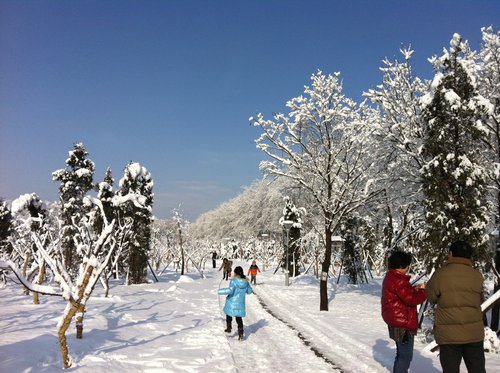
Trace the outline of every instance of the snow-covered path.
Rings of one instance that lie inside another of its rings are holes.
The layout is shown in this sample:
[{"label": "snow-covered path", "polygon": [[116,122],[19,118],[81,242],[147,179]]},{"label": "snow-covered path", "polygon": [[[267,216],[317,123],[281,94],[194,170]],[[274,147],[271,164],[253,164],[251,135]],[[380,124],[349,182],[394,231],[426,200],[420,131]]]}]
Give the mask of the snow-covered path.
[{"label": "snow-covered path", "polygon": [[[357,368],[367,372],[387,372],[386,368],[373,360],[377,353],[372,345],[361,342],[358,337],[365,329],[360,324],[373,317],[373,310],[368,307],[358,307],[361,305],[354,305],[346,309],[337,309],[332,304],[329,312],[318,312],[319,302],[312,305],[304,295],[300,293],[300,288],[284,288],[274,283],[274,287],[270,284],[259,289],[259,296],[277,316],[300,331],[301,335],[313,345],[321,354],[341,367],[346,367],[349,372],[354,361]],[[388,367],[392,364],[393,358],[389,358],[384,361]],[[294,295],[283,295],[282,292],[289,293],[298,292]],[[384,357],[380,354],[379,358],[383,361]],[[275,299],[280,299],[277,305]],[[308,322],[307,315],[311,316]],[[317,292],[319,293],[319,286]]]},{"label": "snow-covered path", "polygon": [[[323,360],[315,355],[313,351],[304,344],[293,330],[267,312],[260,304],[255,294],[247,297],[247,316],[244,320],[245,326],[245,338],[243,342],[237,340],[237,333],[232,333],[229,339],[235,362],[240,371],[246,370],[250,367],[255,367],[258,371],[275,372],[337,372],[334,368]],[[258,286],[254,289],[258,292]],[[302,357],[297,360],[297,356]]]}]

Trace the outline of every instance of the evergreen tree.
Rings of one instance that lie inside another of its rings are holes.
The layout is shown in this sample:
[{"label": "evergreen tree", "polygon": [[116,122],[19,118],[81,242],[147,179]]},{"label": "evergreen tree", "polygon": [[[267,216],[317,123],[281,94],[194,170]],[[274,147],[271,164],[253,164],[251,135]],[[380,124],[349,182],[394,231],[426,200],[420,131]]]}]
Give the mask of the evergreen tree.
[{"label": "evergreen tree", "polygon": [[[105,173],[104,180],[96,185],[97,197],[101,203],[103,209],[95,208],[93,212],[96,216],[92,219],[93,223],[94,234],[97,236],[101,233],[105,225],[105,220],[109,223],[115,219],[117,214],[116,212],[117,208],[113,204],[113,198],[115,194],[113,190],[114,181],[111,169],[108,167]],[[106,297],[109,291],[109,280],[113,272],[115,265],[122,269],[123,267],[119,261],[120,250],[117,250],[113,260],[109,262],[109,267],[104,271],[103,280],[105,283]],[[109,249],[113,246],[113,242],[107,242],[103,247],[102,255],[107,255]],[[119,229],[115,229],[112,235],[122,235],[126,234],[126,230]],[[116,237],[121,241],[125,237]]]},{"label": "evergreen tree", "polygon": [[88,152],[82,143],[77,143],[69,153],[69,157],[66,161],[67,168],[53,172],[53,180],[61,183],[59,190],[61,206],[61,212],[62,222],[61,231],[62,249],[65,265],[70,275],[75,277],[78,272],[78,268],[81,263],[81,253],[78,253],[73,239],[78,233],[76,226],[82,222],[87,211],[83,201],[85,195],[93,186],[93,176],[95,169],[95,164],[88,158]]},{"label": "evergreen tree", "polygon": [[423,98],[423,116],[426,127],[425,139],[422,154],[426,162],[422,168],[422,175],[425,198],[424,205],[426,211],[427,229],[425,237],[430,257],[437,257],[438,263],[447,255],[449,244],[458,239],[467,240],[476,250],[476,256],[484,250],[487,239],[485,229],[488,221],[485,196],[486,180],[486,172],[481,163],[482,144],[486,135],[486,129],[483,124],[485,110],[482,104],[484,100],[478,93],[473,71],[475,64],[468,46],[456,33],[451,42],[450,50],[445,52],[441,58],[433,60],[437,70],[432,86],[432,91]]},{"label": "evergreen tree", "polygon": [[[101,201],[106,218],[109,223],[115,218],[115,209],[112,200],[115,194],[113,190],[114,180],[112,176],[112,172],[110,168],[107,168],[104,178],[103,182],[101,182],[96,185],[97,193],[97,198]],[[95,219],[95,223],[97,227],[96,231],[98,232],[102,231],[103,221],[102,217]]]},{"label": "evergreen tree", "polygon": [[[481,95],[487,99],[489,104],[489,117],[486,123],[490,134],[488,138],[488,158],[491,165],[490,172],[492,194],[492,221],[495,223],[496,231],[500,233],[500,32],[493,29],[493,27],[482,28],[482,37],[483,41],[479,58],[479,62],[481,67],[479,71],[480,91]],[[497,302],[493,307],[491,313],[491,322],[490,326],[492,330],[498,331],[500,323],[500,303]],[[496,271],[500,272],[500,240],[497,235],[496,243],[494,263]],[[494,292],[500,290],[500,278],[497,278],[494,288]]]},{"label": "evergreen tree", "polygon": [[12,248],[8,240],[12,233],[13,227],[13,219],[12,214],[10,210],[7,205],[6,201],[0,198],[0,255],[2,256],[4,255],[8,257],[12,251]]},{"label": "evergreen tree", "polygon": [[124,250],[127,257],[125,262],[128,266],[128,284],[137,284],[146,282],[147,267],[151,233],[153,194],[153,181],[151,175],[147,169],[138,163],[130,162],[125,169],[123,178],[120,181],[120,187],[118,191],[118,196],[135,196],[134,200],[129,198],[120,205],[120,217],[131,224],[132,238],[126,242]]},{"label": "evergreen tree", "polygon": [[[47,245],[48,239],[48,232],[50,228],[48,221],[48,213],[47,206],[40,199],[36,193],[22,195],[12,201],[11,210],[15,218],[14,226],[16,239],[13,242],[13,247],[17,253],[23,260],[22,275],[30,280],[38,272],[38,276],[34,283],[38,284],[42,284],[45,277],[45,262],[40,253],[34,239],[34,236],[41,238],[42,245]],[[39,305],[39,300],[38,293],[34,292],[34,303]],[[29,294],[28,288],[25,288],[25,293]]]}]

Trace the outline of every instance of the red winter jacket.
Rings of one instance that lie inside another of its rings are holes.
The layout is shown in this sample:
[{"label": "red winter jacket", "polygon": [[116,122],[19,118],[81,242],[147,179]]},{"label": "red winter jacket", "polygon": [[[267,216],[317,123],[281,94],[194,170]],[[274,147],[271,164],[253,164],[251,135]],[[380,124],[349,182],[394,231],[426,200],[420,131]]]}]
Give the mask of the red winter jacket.
[{"label": "red winter jacket", "polygon": [[387,273],[383,282],[381,303],[382,307],[382,316],[384,321],[391,327],[406,329],[413,332],[417,332],[418,324],[416,306],[421,303],[426,299],[426,294],[425,289],[415,289],[409,282],[410,277],[394,269],[390,269]]}]

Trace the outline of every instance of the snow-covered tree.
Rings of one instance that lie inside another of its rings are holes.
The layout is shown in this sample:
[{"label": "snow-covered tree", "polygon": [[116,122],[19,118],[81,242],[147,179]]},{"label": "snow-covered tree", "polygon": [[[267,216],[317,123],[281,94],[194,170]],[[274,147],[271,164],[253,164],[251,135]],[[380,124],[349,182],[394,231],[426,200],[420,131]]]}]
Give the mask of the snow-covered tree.
[{"label": "snow-covered tree", "polygon": [[[43,245],[47,246],[49,239],[49,227],[47,223],[48,215],[47,205],[34,193],[22,195],[12,202],[12,212],[15,217],[15,233],[11,238],[11,244],[18,257],[23,261],[22,270],[23,276],[30,280],[38,274],[34,282],[36,284],[42,284],[45,278],[45,274],[46,266],[43,258],[38,250],[32,237],[33,233],[43,237],[42,241]],[[33,292],[33,296],[34,304],[39,304],[39,296],[37,292]],[[11,260],[18,261],[14,256]],[[25,288],[26,294],[30,292]]]},{"label": "snow-covered tree", "polygon": [[460,239],[467,241],[475,248],[476,257],[484,251],[487,240],[486,228],[488,217],[485,197],[486,193],[487,173],[482,162],[483,145],[487,134],[487,129],[485,125],[486,113],[485,99],[479,94],[475,74],[476,64],[468,44],[456,33],[450,43],[450,48],[439,58],[435,57],[431,60],[437,71],[431,86],[431,91],[422,98],[423,108],[423,117],[426,125],[425,140],[421,151],[426,163],[422,166],[422,175],[425,198],[424,202],[427,223],[425,238],[427,243],[428,259],[437,257],[438,265],[448,252],[449,244],[455,240]]},{"label": "snow-covered tree", "polygon": [[299,274],[300,252],[300,243],[302,224],[301,216],[305,214],[305,209],[301,208],[297,208],[289,196],[284,197],[285,205],[283,209],[283,215],[278,222],[282,226],[285,239],[285,248],[283,258],[283,267],[289,274],[289,276],[294,277]]},{"label": "snow-covered tree", "polygon": [[[113,190],[114,181],[111,169],[108,167],[105,173],[104,180],[96,185],[97,193],[97,197],[101,202],[103,206],[104,212],[108,221],[114,220],[116,213],[115,208],[112,201],[115,194]],[[102,223],[101,218],[95,221],[97,224]]]},{"label": "snow-covered tree", "polygon": [[368,177],[372,164],[367,155],[367,145],[369,134],[367,111],[359,109],[355,102],[345,96],[343,92],[339,74],[325,75],[320,71],[311,76],[312,83],[311,87],[305,86],[305,95],[291,99],[286,105],[290,111],[287,115],[283,114],[276,114],[273,120],[268,120],[260,113],[250,121],[264,131],[255,143],[271,160],[261,162],[260,167],[265,174],[288,178],[312,195],[322,220],[325,243],[325,253],[320,281],[320,310],[328,310],[327,278],[331,262],[332,236],[339,228],[343,217],[362,206],[372,194],[370,190]]},{"label": "snow-covered tree", "polygon": [[59,189],[61,206],[62,230],[61,234],[62,244],[64,248],[64,259],[69,272],[71,276],[75,276],[78,272],[78,268],[81,263],[81,253],[78,253],[74,240],[75,235],[78,234],[77,226],[81,223],[87,211],[83,205],[83,199],[87,192],[93,188],[93,176],[95,168],[94,162],[88,158],[88,153],[85,147],[82,143],[76,143],[71,151],[69,151],[69,157],[66,161],[67,168],[56,170],[52,175],[54,181],[59,181],[60,185]]},{"label": "snow-covered tree", "polygon": [[[89,214],[89,219],[93,222],[92,226],[93,232],[96,236],[102,231],[104,224],[104,218],[109,222],[115,220],[117,216],[117,209],[113,204],[113,198],[115,194],[113,190],[114,181],[111,169],[107,168],[102,182],[96,184],[97,196],[102,205],[104,215],[103,217],[100,210],[97,205]],[[103,286],[106,290],[105,295],[107,297],[109,293],[109,280],[115,270],[118,271],[118,265],[123,245],[130,232],[125,229],[117,229],[116,232],[119,232],[120,236],[115,238],[118,242],[118,248],[114,253],[112,258],[109,262],[109,265],[104,270],[100,280]],[[104,248],[101,254],[106,255],[110,248]]]},{"label": "snow-covered tree", "polygon": [[5,258],[9,256],[12,251],[12,248],[9,241],[13,228],[13,219],[12,214],[7,204],[7,202],[0,198],[0,256]]},{"label": "snow-covered tree", "polygon": [[[493,27],[482,28],[482,45],[479,57],[479,91],[481,95],[489,101],[490,108],[488,120],[485,121],[489,131],[487,144],[488,148],[488,159],[491,165],[490,172],[490,178],[493,192],[492,203],[494,207],[492,210],[492,220],[496,228],[496,232],[500,232],[500,32],[493,29]],[[500,303],[496,303],[492,310],[491,321],[491,330],[498,331],[500,320]],[[497,239],[495,251],[494,265],[497,272],[500,272],[500,239]],[[500,289],[500,279],[497,277],[494,289],[495,292]]]},{"label": "snow-covered tree", "polygon": [[268,180],[260,180],[253,182],[250,186],[246,187],[242,193],[236,197],[222,204],[215,209],[203,214],[193,223],[189,227],[190,235],[197,240],[207,239],[220,242],[225,239],[231,238],[238,239],[255,237],[261,232],[266,231],[272,233],[282,232],[278,222],[281,215],[283,195],[290,192],[290,181],[277,179],[271,182]]},{"label": "snow-covered tree", "polygon": [[[47,264],[53,274],[55,280],[60,286],[60,291],[50,286],[44,286],[32,282],[22,274],[17,264],[12,261],[2,262],[2,267],[9,266],[26,287],[34,291],[49,295],[62,296],[66,301],[66,307],[58,324],[58,334],[64,368],[69,368],[72,364],[67,345],[66,332],[74,318],[76,318],[77,338],[81,338],[83,330],[83,318],[87,302],[90,298],[94,288],[102,273],[109,265],[116,250],[120,249],[120,243],[118,238],[123,236],[120,231],[131,229],[125,225],[117,225],[116,220],[108,221],[102,204],[99,199],[86,196],[83,201],[92,215],[96,208],[102,219],[101,232],[93,232],[94,222],[88,215],[84,223],[76,226],[77,232],[74,241],[77,251],[81,253],[82,261],[76,276],[70,275],[66,265],[66,261],[63,255],[64,249],[61,239],[46,240],[46,234],[36,230],[31,232],[32,240],[35,244],[37,252]],[[123,203],[131,202],[139,206],[146,201],[144,197],[134,194],[123,196],[115,196],[112,204],[118,207]],[[19,246],[19,241],[13,242],[14,247]]]},{"label": "snow-covered tree", "polygon": [[188,222],[183,219],[182,212],[178,209],[174,209],[174,215],[173,220],[176,222],[177,236],[179,251],[180,255],[179,255],[181,266],[181,275],[184,275],[186,270],[185,240],[184,238],[185,232],[185,227],[187,226]]},{"label": "snow-covered tree", "polygon": [[374,140],[371,145],[373,157],[377,159],[378,175],[376,181],[378,186],[382,191],[377,200],[367,210],[373,223],[381,228],[384,248],[391,251],[395,246],[402,248],[411,246],[411,238],[415,239],[423,225],[423,214],[421,206],[422,196],[422,185],[420,171],[423,161],[420,151],[423,141],[423,129],[421,117],[420,99],[426,91],[426,85],[417,77],[413,75],[411,65],[412,49],[401,49],[404,61],[385,59],[380,69],[383,74],[382,83],[375,88],[363,93],[379,108],[381,115],[380,120],[374,122]]},{"label": "snow-covered tree", "polygon": [[150,256],[153,267],[156,271],[160,270],[161,265],[168,265],[173,259],[174,254],[172,250],[173,244],[175,240],[174,237],[175,231],[174,221],[168,220],[163,220],[155,218],[152,225],[151,247]]},{"label": "snow-covered tree", "polygon": [[[127,284],[137,284],[146,282],[149,249],[151,234],[152,211],[153,199],[153,180],[148,170],[136,162],[130,162],[125,168],[123,177],[120,181],[117,195],[126,199],[120,205],[120,221],[131,223],[132,238],[124,243],[127,246],[123,249],[126,256],[126,262],[128,269]],[[129,196],[136,196],[137,198],[129,199]],[[135,202],[139,199],[140,203]]]}]

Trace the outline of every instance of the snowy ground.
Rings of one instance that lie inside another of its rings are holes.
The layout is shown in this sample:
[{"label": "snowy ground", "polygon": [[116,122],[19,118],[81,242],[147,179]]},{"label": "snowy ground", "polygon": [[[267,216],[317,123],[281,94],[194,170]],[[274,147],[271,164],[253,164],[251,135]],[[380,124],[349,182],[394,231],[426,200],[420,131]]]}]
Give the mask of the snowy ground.
[{"label": "snowy ground", "polygon": [[[83,340],[76,340],[73,325],[68,334],[69,349],[74,363],[68,372],[116,373],[133,372],[241,372],[246,371],[273,372],[336,372],[338,367],[344,372],[376,373],[390,371],[395,353],[394,343],[388,338],[386,327],[380,317],[380,277],[360,286],[330,284],[330,312],[319,312],[319,284],[312,276],[302,276],[291,281],[291,286],[285,287],[282,273],[273,274],[273,267],[258,276],[258,285],[254,287],[255,295],[247,296],[247,316],[245,320],[245,341],[237,341],[236,330],[228,336],[223,332],[224,318],[221,312],[225,298],[217,296],[217,289],[227,285],[217,270],[206,269],[204,281],[194,272],[183,277],[171,272],[161,277],[159,283],[131,286],[114,285],[109,298],[102,297],[102,288],[98,288],[88,303]],[[0,372],[18,373],[60,372],[62,366],[55,327],[65,306],[60,297],[42,297],[42,305],[33,305],[31,297],[24,296],[20,287],[10,282],[8,286],[0,291]],[[437,355],[422,352],[424,345],[417,342],[411,372],[429,373],[441,371]],[[500,372],[500,355],[487,354],[487,372]],[[250,263],[241,263],[246,271]]]}]

